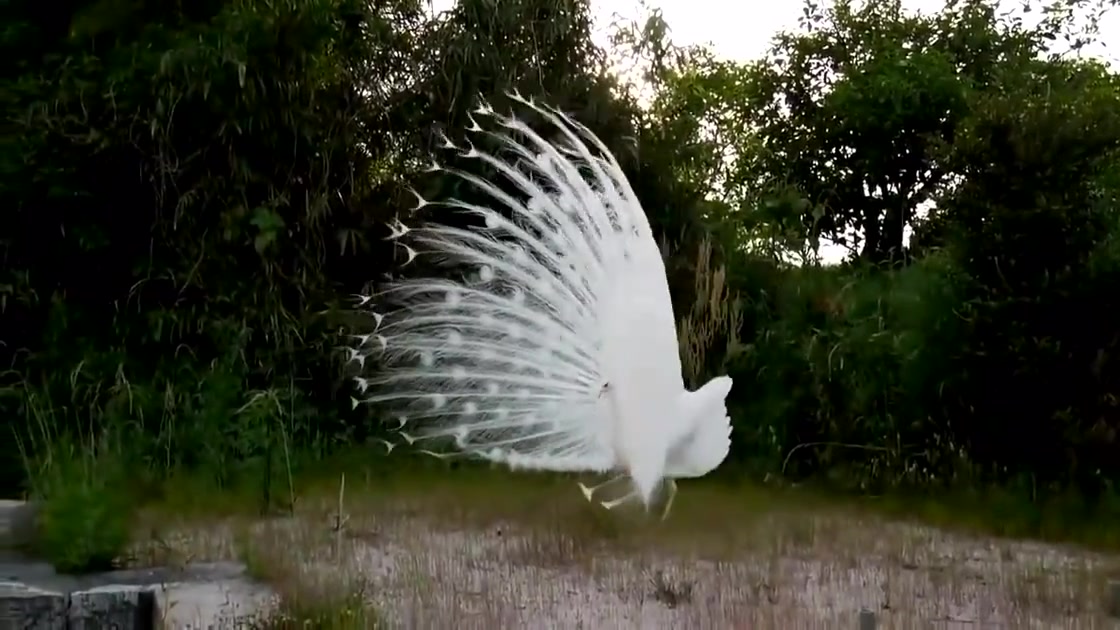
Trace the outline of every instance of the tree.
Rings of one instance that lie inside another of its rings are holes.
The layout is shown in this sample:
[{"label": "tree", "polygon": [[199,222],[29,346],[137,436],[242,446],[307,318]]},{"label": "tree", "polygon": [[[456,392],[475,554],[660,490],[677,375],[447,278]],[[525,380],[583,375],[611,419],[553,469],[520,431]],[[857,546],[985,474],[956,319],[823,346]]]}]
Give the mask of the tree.
[{"label": "tree", "polygon": [[[440,131],[466,129],[478,95],[503,108],[507,90],[545,98],[597,131],[632,171],[651,173],[642,198],[657,198],[660,175],[632,151],[634,104],[614,93],[615,84],[591,38],[587,0],[495,2],[464,0],[443,15],[429,16],[417,0],[370,3],[358,0],[161,3],[142,0],[94,0],[52,12],[33,2],[4,3],[3,50],[14,71],[0,78],[0,103],[6,132],[0,140],[0,254],[0,358],[4,363],[0,405],[24,440],[44,421],[52,433],[125,431],[148,438],[126,441],[152,467],[205,466],[223,479],[243,461],[269,461],[280,439],[318,445],[361,437],[373,425],[349,404],[347,372],[338,357],[339,333],[356,323],[348,299],[396,269],[398,252],[382,240],[388,219],[408,213],[415,203],[410,184],[432,198],[461,193],[448,178],[423,176]],[[454,223],[463,217],[443,212],[434,219]]]},{"label": "tree", "polygon": [[[991,5],[982,1],[959,3],[934,16],[907,15],[897,0],[873,0],[858,7],[848,0],[841,0],[824,9],[814,2],[806,2],[803,32],[779,34],[769,57],[753,66],[748,77],[752,115],[748,121],[757,131],[756,151],[743,163],[747,170],[765,174],[798,192],[807,202],[801,213],[802,228],[811,235],[823,235],[846,245],[869,263],[903,262],[905,229],[913,222],[919,207],[932,199],[951,176],[944,155],[954,141],[957,128],[968,114],[971,94],[991,88],[991,76],[998,66],[1033,56],[1040,46],[1035,38],[1000,21]],[[756,176],[755,185],[771,185]]]},{"label": "tree", "polygon": [[1028,470],[1043,480],[1074,477],[1084,484],[1100,482],[1099,474],[1115,475],[1120,418],[1113,400],[1118,369],[1113,358],[1118,348],[1117,324],[1120,312],[1110,293],[1119,280],[1115,245],[1120,209],[1116,177],[1120,162],[1120,79],[1097,62],[1032,60],[1017,68],[1006,68],[999,78],[1002,89],[977,99],[967,125],[962,125],[955,148],[953,169],[960,174],[960,182],[944,195],[936,212],[944,231],[944,241],[962,271],[972,279],[968,299],[960,315],[968,321],[967,345],[957,350],[955,395],[968,406],[957,411],[956,438],[971,447],[976,459],[1016,470]]}]

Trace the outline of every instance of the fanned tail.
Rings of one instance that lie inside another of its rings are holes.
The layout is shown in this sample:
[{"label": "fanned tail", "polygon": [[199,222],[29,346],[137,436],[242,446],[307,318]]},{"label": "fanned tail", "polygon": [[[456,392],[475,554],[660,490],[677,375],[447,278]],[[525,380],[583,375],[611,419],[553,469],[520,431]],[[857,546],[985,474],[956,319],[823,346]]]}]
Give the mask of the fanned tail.
[{"label": "fanned tail", "polygon": [[[569,471],[606,471],[617,465],[603,389],[601,303],[613,262],[636,243],[653,243],[649,225],[615,159],[590,131],[559,112],[511,95],[543,116],[559,134],[558,142],[548,142],[517,118],[498,115],[485,104],[474,113],[493,118],[507,133],[488,132],[472,120],[471,131],[497,139],[503,149],[502,157],[467,146],[459,154],[485,163],[511,182],[517,193],[511,194],[490,181],[461,170],[432,166],[470,183],[489,199],[494,208],[455,199],[439,203],[482,218],[484,228],[468,229],[439,225],[394,228],[394,240],[406,249],[409,258],[431,254],[466,271],[462,281],[428,278],[406,279],[391,284],[381,295],[361,298],[382,311],[374,314],[375,329],[359,337],[351,356],[372,363],[373,375],[357,379],[362,401],[391,409],[408,442],[449,444],[468,454],[517,467]],[[431,203],[421,197],[419,208]]]}]

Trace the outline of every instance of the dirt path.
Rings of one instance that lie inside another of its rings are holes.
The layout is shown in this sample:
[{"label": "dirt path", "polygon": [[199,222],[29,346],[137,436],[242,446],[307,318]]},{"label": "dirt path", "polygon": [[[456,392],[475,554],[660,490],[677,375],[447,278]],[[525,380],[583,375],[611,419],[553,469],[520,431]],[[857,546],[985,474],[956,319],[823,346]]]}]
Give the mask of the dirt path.
[{"label": "dirt path", "polygon": [[860,608],[875,610],[881,628],[1120,628],[1120,622],[1107,620],[1103,605],[1108,577],[1120,571],[1120,558],[1042,544],[972,538],[922,527],[847,514],[778,514],[763,516],[738,528],[733,522],[690,527],[691,534],[629,529],[628,525],[597,520],[588,528],[585,508],[563,508],[528,525],[510,521],[470,522],[424,507],[379,504],[353,508],[340,531],[332,527],[334,507],[327,501],[302,506],[296,516],[261,522],[230,522],[202,527],[196,524],[165,530],[153,544],[205,561],[252,555],[282,595],[307,599],[328,598],[360,591],[394,628],[856,628]]}]

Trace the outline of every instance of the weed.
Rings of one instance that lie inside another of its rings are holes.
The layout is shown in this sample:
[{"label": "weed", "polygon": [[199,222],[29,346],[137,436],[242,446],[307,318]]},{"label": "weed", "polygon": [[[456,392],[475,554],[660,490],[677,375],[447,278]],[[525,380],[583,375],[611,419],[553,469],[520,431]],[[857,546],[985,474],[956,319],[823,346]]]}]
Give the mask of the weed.
[{"label": "weed", "polygon": [[128,545],[133,508],[125,465],[112,437],[104,434],[95,442],[95,436],[74,437],[70,435],[53,433],[51,418],[46,412],[35,415],[38,420],[36,437],[41,443],[32,458],[26,445],[21,442],[20,448],[31,484],[31,496],[41,503],[33,549],[61,572],[76,573],[111,568]]}]

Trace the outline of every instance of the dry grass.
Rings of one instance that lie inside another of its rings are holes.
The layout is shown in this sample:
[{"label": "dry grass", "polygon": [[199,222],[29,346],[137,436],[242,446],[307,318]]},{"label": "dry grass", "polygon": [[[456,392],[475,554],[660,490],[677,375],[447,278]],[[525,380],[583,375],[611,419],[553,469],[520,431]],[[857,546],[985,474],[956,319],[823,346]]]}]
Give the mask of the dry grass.
[{"label": "dry grass", "polygon": [[693,386],[699,385],[703,375],[709,371],[714,356],[724,361],[739,349],[738,334],[742,327],[743,317],[738,298],[726,284],[726,269],[722,266],[713,266],[713,245],[710,239],[705,239],[699,246],[694,264],[694,303],[678,324],[678,340],[683,371],[686,381]]},{"label": "dry grass", "polygon": [[374,614],[388,627],[429,628],[594,628],[639,627],[710,628],[855,628],[861,606],[875,610],[885,628],[1113,628],[1103,609],[1107,577],[1120,571],[1120,558],[1076,549],[965,536],[821,505],[765,505],[756,494],[711,483],[682,484],[678,506],[665,524],[636,513],[607,514],[585,503],[570,481],[449,471],[438,477],[420,476],[404,484],[350,480],[339,519],[337,487],[305,491],[295,515],[264,520],[243,516],[171,519],[160,510],[148,515],[152,536],[140,553],[208,560],[240,558],[278,591],[291,622],[330,618],[314,627],[371,628]]}]

